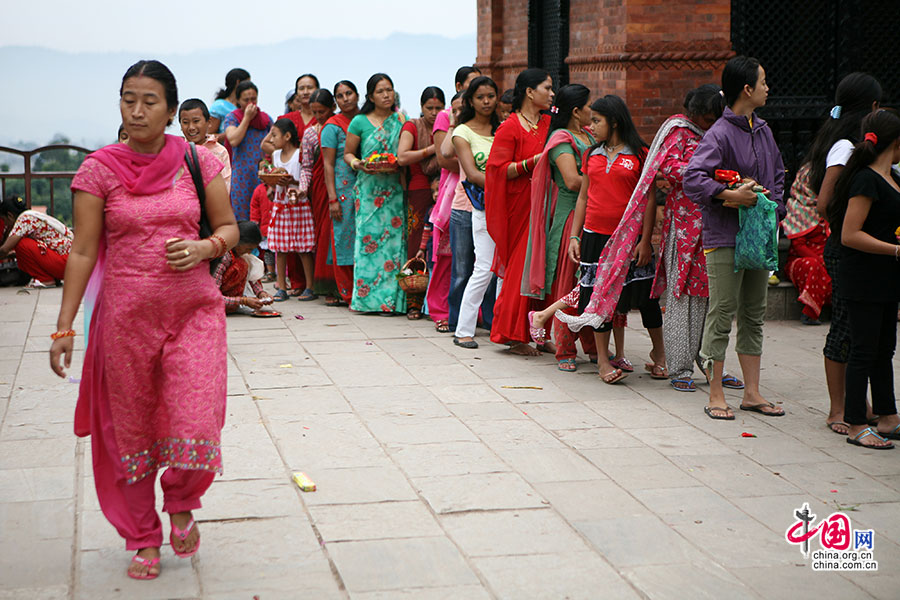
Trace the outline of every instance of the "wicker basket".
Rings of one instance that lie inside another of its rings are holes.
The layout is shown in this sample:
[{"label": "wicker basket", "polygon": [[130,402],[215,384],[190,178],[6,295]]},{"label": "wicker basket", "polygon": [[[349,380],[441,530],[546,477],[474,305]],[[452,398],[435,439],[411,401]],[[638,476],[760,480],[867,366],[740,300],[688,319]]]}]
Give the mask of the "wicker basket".
[{"label": "wicker basket", "polygon": [[366,162],[366,169],[374,173],[396,173],[399,169],[398,164],[385,161],[379,161],[375,162]]},{"label": "wicker basket", "polygon": [[259,173],[258,175],[260,180],[262,180],[266,185],[276,186],[284,176],[289,175],[289,173]]},{"label": "wicker basket", "polygon": [[[406,262],[401,270],[401,272],[407,268],[413,268],[414,273],[411,275],[398,275],[398,283],[402,290],[408,294],[414,294],[426,292],[428,286],[429,276],[426,264],[424,260],[414,257]],[[423,273],[415,273],[416,268],[410,266],[416,263],[421,264]]]}]

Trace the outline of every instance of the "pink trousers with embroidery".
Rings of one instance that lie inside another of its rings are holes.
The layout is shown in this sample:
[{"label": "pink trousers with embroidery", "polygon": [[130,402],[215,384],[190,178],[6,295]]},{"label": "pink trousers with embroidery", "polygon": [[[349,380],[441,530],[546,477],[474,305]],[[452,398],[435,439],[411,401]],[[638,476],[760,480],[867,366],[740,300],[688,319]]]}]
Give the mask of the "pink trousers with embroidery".
[{"label": "pink trousers with embroidery", "polygon": [[[101,403],[90,413],[93,471],[96,491],[101,509],[104,515],[126,541],[126,550],[137,550],[149,547],[161,547],[163,539],[162,525],[156,509],[155,494],[156,473],[151,473],[137,482],[128,484],[122,473],[121,460],[116,445],[108,406]],[[200,499],[213,482],[216,472],[204,470],[188,470],[170,467],[161,474],[161,485],[164,496],[163,511],[169,514],[200,509],[201,505]]]},{"label": "pink trousers with embroidery", "polygon": [[[162,523],[156,510],[155,493],[155,474],[151,474],[135,483],[128,484],[116,475],[115,462],[119,460],[117,456],[111,456],[100,434],[95,431],[92,435],[92,448],[95,485],[101,509],[104,515],[126,541],[126,550],[137,550],[149,547],[161,547],[163,540]],[[169,514],[200,509],[201,505],[200,499],[212,483],[215,476],[214,472],[202,470],[187,470],[169,467],[161,474],[161,485],[164,496],[163,511]]]}]

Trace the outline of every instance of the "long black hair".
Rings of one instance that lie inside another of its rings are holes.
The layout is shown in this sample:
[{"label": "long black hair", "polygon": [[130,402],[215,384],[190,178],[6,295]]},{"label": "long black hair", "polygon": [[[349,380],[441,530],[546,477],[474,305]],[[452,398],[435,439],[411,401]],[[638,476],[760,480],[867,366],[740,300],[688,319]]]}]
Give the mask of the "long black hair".
[{"label": "long black hair", "polygon": [[[594,101],[591,105],[591,110],[605,116],[611,132],[616,131],[620,140],[634,152],[640,155],[642,150],[648,146],[639,135],[626,105],[620,97],[615,95],[607,95]],[[591,147],[591,151],[609,141],[605,140],[596,143]]]},{"label": "long black hair", "polygon": [[526,97],[527,88],[535,89],[542,83],[548,79],[551,75],[546,70],[538,68],[529,68],[522,71],[516,78],[514,89],[514,95],[512,105],[512,111],[516,112],[520,110]]},{"label": "long black hair", "polygon": [[225,87],[220,89],[217,93],[215,99],[227,99],[235,89],[239,82],[252,78],[247,70],[240,68],[233,68],[226,74],[225,81]]},{"label": "long black hair", "polygon": [[455,74],[455,84],[460,86],[464,85],[466,80],[473,72],[476,73],[481,74],[481,71],[477,67],[471,66],[463,66],[458,69]]},{"label": "long black hair", "polygon": [[582,108],[587,105],[590,99],[590,91],[586,86],[579,84],[568,84],[560,88],[555,97],[549,129],[551,132],[557,129],[566,128],[572,117],[573,111],[577,108]]},{"label": "long black hair", "polygon": [[273,127],[278,128],[283,135],[290,135],[290,141],[295,147],[300,148],[301,144],[296,126],[292,120],[286,117],[282,117],[274,122]]},{"label": "long black hair", "polygon": [[295,90],[301,79],[306,78],[311,78],[315,83],[316,88],[321,88],[318,78],[314,74],[306,73],[299,76],[295,81]]},{"label": "long black hair", "polygon": [[688,116],[699,116],[712,115],[715,121],[722,115],[725,105],[725,100],[721,89],[717,84],[709,84],[705,84],[688,92],[685,98],[683,106]]},{"label": "long black hair", "polygon": [[8,193],[0,203],[0,216],[10,215],[15,218],[16,218],[27,209],[25,200],[15,194]]},{"label": "long black hair", "polygon": [[[393,88],[394,84],[391,78],[386,73],[375,73],[367,80],[365,101],[359,113],[366,115],[370,113],[375,109],[375,105],[370,98],[373,94],[379,82],[385,80],[389,82]],[[394,102],[391,108],[392,112],[397,110],[396,93]]]},{"label": "long black hair", "polygon": [[429,99],[438,99],[442,104],[446,104],[445,96],[443,90],[436,86],[428,86],[423,91],[420,97],[420,106],[423,106]]},{"label": "long black hair", "polygon": [[250,79],[242,81],[237,87],[236,90],[236,100],[239,100],[242,93],[249,89],[256,91],[258,95],[258,88]]},{"label": "long black hair", "polygon": [[870,165],[888,148],[900,137],[900,117],[890,111],[882,110],[863,117],[861,132],[864,136],[868,133],[874,133],[877,138],[876,142],[863,138],[855,147],[847,163],[841,172],[836,184],[834,197],[827,207],[827,215],[833,231],[840,231],[849,200],[849,190],[852,180],[857,173]]},{"label": "long black hair", "polygon": [[258,246],[262,240],[261,232],[258,224],[252,221],[240,221],[237,223],[239,234],[238,245],[249,245]]},{"label": "long black hair", "polygon": [[[476,112],[473,102],[474,96],[479,88],[483,86],[490,86],[499,97],[499,90],[497,85],[490,77],[484,76],[479,76],[472,81],[466,91],[462,93],[462,105],[459,117],[459,123],[464,124],[475,118]],[[500,124],[499,116],[493,111],[490,117],[492,136]]]},{"label": "long black hair", "polygon": [[162,63],[156,60],[142,60],[130,66],[122,78],[122,82],[120,88],[120,95],[122,94],[125,81],[133,77],[144,76],[155,80],[162,85],[164,92],[164,98],[168,109],[178,108],[178,94],[176,81],[174,76],[170,69]]},{"label": "long black hair", "polygon": [[334,109],[335,107],[335,102],[334,97],[330,91],[325,88],[319,88],[310,96],[310,105],[314,102],[326,107]]},{"label": "long black hair", "polygon": [[[129,67],[123,77],[120,89],[120,98],[123,92],[125,83],[129,78],[144,76],[159,82],[163,88],[167,109],[177,109],[178,105],[178,94],[176,81],[174,75],[168,67],[159,61],[155,60],[141,60]],[[170,118],[167,122],[170,126],[174,120]]]},{"label": "long black hair", "polygon": [[745,85],[754,88],[758,80],[760,64],[756,58],[740,55],[732,58],[727,62],[723,70],[722,77],[722,88],[726,103],[729,107],[733,106],[743,90]]},{"label": "long black hair", "polygon": [[838,85],[835,98],[835,106],[831,114],[821,126],[803,163],[809,165],[810,188],[818,195],[824,179],[827,155],[833,145],[841,139],[847,139],[856,144],[860,139],[861,124],[865,116],[872,112],[873,103],[880,103],[882,96],[882,87],[874,77],[865,73],[855,72],[844,77]]},{"label": "long black hair", "polygon": [[355,84],[348,80],[342,80],[334,84],[333,91],[333,95],[337,96],[336,95],[339,87],[343,85],[351,89],[354,93],[358,95],[358,90]]}]

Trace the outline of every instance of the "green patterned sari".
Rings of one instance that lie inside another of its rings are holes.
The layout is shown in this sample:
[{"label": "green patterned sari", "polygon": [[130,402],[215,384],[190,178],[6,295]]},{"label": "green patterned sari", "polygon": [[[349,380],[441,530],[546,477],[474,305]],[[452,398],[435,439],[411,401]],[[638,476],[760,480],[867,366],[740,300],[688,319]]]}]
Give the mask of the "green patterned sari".
[{"label": "green patterned sari", "polygon": [[[351,308],[363,312],[406,312],[406,294],[399,286],[396,276],[406,260],[406,210],[400,172],[370,174],[359,171],[355,186],[356,208],[356,235],[354,247],[354,285]],[[350,132],[360,136],[360,156],[364,159],[374,153],[391,153],[396,155],[403,119],[401,113],[394,113],[379,127],[374,127],[365,115],[357,115],[350,124]]]}]

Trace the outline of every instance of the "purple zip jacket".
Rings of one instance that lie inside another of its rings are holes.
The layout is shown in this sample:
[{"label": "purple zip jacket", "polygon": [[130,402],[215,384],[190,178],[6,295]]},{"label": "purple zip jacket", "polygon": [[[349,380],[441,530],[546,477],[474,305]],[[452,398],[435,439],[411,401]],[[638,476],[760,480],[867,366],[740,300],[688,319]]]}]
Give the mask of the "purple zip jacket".
[{"label": "purple zip jacket", "polygon": [[683,186],[686,195],[700,207],[703,222],[702,241],[704,249],[735,246],[735,238],[739,228],[739,209],[723,207],[721,200],[714,197],[726,189],[725,185],[714,180],[715,171],[721,169],[737,171],[742,177],[752,178],[771,192],[770,198],[778,204],[777,213],[779,222],[787,214],[783,198],[784,184],[784,168],[782,158],[770,128],[762,118],[754,114],[752,130],[746,117],[735,115],[730,108],[726,107],[721,117],[713,124],[700,141],[684,173]]}]

